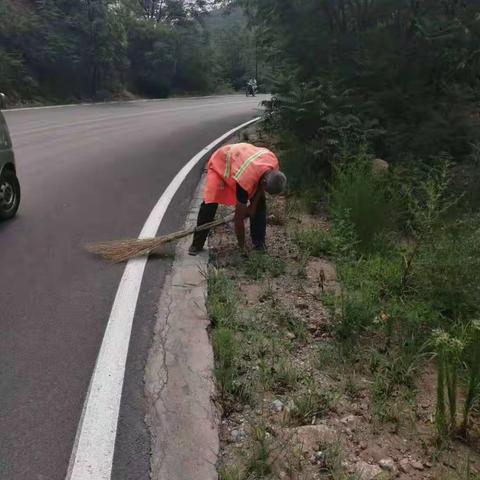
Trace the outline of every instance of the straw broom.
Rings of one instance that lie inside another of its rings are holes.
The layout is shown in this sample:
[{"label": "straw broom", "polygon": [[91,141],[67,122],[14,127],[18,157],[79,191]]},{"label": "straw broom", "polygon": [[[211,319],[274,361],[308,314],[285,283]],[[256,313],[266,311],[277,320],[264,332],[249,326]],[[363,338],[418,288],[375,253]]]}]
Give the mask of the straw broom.
[{"label": "straw broom", "polygon": [[85,245],[89,252],[100,255],[105,259],[114,263],[120,263],[128,260],[132,258],[148,255],[153,251],[166,244],[193,234],[193,233],[217,227],[228,223],[234,219],[234,213],[228,216],[200,226],[183,230],[159,237],[146,239],[132,239],[104,242]]}]

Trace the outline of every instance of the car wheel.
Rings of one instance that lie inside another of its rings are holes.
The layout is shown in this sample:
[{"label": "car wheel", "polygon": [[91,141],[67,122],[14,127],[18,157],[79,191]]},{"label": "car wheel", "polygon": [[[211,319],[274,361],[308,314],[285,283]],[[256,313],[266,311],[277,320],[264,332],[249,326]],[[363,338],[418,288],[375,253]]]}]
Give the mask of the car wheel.
[{"label": "car wheel", "polygon": [[8,171],[4,171],[0,176],[0,220],[7,220],[13,217],[17,212],[20,202],[20,187],[19,182],[14,172]]}]

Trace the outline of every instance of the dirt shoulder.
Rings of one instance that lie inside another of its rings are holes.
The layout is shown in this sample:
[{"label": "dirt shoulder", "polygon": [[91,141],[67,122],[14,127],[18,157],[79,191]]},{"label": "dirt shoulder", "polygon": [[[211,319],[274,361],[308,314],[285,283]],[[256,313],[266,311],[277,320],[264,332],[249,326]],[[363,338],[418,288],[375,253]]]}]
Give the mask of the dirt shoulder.
[{"label": "dirt shoulder", "polygon": [[383,388],[382,378],[373,365],[375,356],[342,344],[335,338],[336,296],[341,294],[334,263],[315,247],[318,233],[329,228],[326,216],[308,214],[294,198],[269,199],[268,255],[252,254],[247,260],[238,256],[234,233],[230,226],[219,228],[210,238],[211,262],[209,278],[208,308],[212,324],[211,336],[215,354],[218,400],[223,412],[221,428],[220,478],[230,480],[271,478],[276,479],[369,479],[378,478],[425,479],[457,479],[478,478],[480,460],[477,447],[455,440],[441,449],[436,442],[434,425],[436,372],[426,361],[413,386],[404,390]]}]

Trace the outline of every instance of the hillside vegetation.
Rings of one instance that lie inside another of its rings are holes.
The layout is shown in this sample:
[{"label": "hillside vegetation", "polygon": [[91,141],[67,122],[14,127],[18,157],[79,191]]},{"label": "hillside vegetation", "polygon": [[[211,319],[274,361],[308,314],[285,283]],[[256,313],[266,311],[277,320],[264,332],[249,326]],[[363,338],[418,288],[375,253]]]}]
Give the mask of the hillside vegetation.
[{"label": "hillside vegetation", "polygon": [[15,101],[59,101],[94,98],[99,99],[128,95],[125,91],[141,96],[164,97],[174,93],[199,93],[224,92],[243,87],[248,77],[254,74],[259,56],[255,46],[254,34],[246,28],[247,20],[240,9],[217,9],[215,1],[151,0],[3,0],[0,4],[0,91],[6,92]]}]

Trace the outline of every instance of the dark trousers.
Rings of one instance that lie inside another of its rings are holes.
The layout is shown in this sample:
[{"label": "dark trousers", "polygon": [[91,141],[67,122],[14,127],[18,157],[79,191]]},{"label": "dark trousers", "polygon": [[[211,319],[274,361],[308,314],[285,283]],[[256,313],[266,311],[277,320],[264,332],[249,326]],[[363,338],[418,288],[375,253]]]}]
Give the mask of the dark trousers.
[{"label": "dark trousers", "polygon": [[[250,218],[250,229],[252,242],[255,249],[262,250],[265,248],[266,231],[267,222],[266,199],[264,194],[259,200],[256,213]],[[213,203],[207,204],[203,202],[200,208],[197,221],[197,227],[213,221],[218,207],[218,203]],[[203,230],[205,231],[195,232],[192,244],[193,247],[199,250],[203,248],[209,233],[209,230]]]}]

